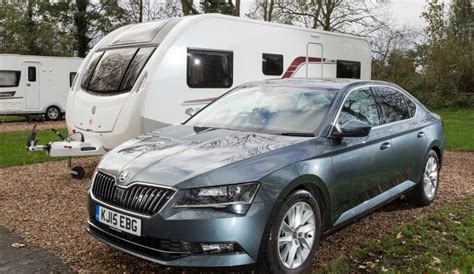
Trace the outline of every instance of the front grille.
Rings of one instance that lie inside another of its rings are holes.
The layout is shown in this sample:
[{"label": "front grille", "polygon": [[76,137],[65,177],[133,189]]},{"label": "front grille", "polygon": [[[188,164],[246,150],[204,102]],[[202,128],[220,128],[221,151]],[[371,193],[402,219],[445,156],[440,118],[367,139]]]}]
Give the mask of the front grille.
[{"label": "front grille", "polygon": [[90,220],[93,225],[89,225],[89,231],[96,236],[110,243],[126,249],[149,257],[167,261],[186,257],[190,255],[189,251],[187,251],[181,242],[142,236],[142,237],[117,232],[97,222],[92,217]]},{"label": "front grille", "polygon": [[115,183],[115,178],[102,172],[97,172],[92,188],[92,192],[95,198],[105,203],[125,209],[134,212],[147,215],[155,215],[164,206],[174,193],[173,190],[157,187],[137,184],[127,188],[118,187]]}]

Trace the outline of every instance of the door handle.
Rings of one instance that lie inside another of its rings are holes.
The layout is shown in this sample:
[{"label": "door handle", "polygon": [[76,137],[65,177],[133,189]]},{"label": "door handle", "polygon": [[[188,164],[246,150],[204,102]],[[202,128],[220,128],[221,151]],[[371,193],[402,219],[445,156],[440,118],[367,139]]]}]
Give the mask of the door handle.
[{"label": "door handle", "polygon": [[384,142],[386,143],[382,143],[380,147],[380,150],[384,150],[389,148],[391,147],[391,143],[389,142]]},{"label": "door handle", "polygon": [[417,137],[417,138],[421,138],[426,134],[423,132],[418,132]]},{"label": "door handle", "polygon": [[26,86],[30,87],[32,85],[29,83],[27,83]]}]

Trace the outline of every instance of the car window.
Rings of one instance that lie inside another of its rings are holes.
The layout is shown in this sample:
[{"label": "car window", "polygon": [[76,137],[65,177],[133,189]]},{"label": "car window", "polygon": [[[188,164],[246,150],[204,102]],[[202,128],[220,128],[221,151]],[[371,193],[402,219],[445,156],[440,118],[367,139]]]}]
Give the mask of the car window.
[{"label": "car window", "polygon": [[344,102],[340,113],[337,122],[339,126],[345,123],[350,120],[354,120],[356,119],[367,123],[372,126],[378,126],[380,121],[375,99],[370,89],[366,88],[352,91],[346,98]]},{"label": "car window", "polygon": [[406,97],[405,98],[405,99],[407,103],[408,109],[410,113],[411,118],[412,117],[415,116],[416,112],[416,105],[413,101]]},{"label": "car window", "polygon": [[382,107],[383,114],[383,122],[384,124],[402,120],[404,119],[411,118],[403,95],[398,91],[392,88],[388,87],[377,87],[374,89],[377,96],[379,102]]}]

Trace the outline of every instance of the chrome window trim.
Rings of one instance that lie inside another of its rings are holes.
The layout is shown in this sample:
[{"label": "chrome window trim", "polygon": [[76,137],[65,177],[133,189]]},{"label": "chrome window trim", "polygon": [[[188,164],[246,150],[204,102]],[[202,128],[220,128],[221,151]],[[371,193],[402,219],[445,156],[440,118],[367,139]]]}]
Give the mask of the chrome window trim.
[{"label": "chrome window trim", "polygon": [[[412,119],[417,116],[418,110],[418,105],[414,102],[410,98],[406,93],[406,92],[394,87],[388,85],[380,84],[365,84],[367,85],[358,86],[348,91],[344,97],[335,118],[331,124],[330,130],[327,137],[330,137],[337,123],[337,119],[338,119],[343,106],[349,94],[353,92],[364,88],[381,87],[386,87],[391,88],[399,92],[404,96],[405,96],[413,102],[416,106],[416,110],[414,115],[407,119],[400,120],[372,127],[372,129],[376,129],[385,127],[386,126],[408,121]],[[375,100],[375,95],[374,98]]]},{"label": "chrome window trim", "polygon": [[[161,213],[161,212],[175,196],[179,189],[174,188],[172,187],[155,184],[144,182],[137,181],[125,186],[117,185],[117,177],[108,172],[98,169],[94,173],[91,186],[89,190],[89,194],[92,200],[97,203],[109,207],[114,210],[128,214],[134,216],[149,219]],[[127,189],[132,186],[137,185],[141,185],[162,188],[169,189],[175,191],[168,200],[156,214],[152,215],[147,215],[138,213],[122,208],[115,206],[97,199],[94,195],[92,191],[94,184],[96,175],[99,171],[109,176],[113,177],[115,181],[114,185],[118,187],[118,188]]]}]

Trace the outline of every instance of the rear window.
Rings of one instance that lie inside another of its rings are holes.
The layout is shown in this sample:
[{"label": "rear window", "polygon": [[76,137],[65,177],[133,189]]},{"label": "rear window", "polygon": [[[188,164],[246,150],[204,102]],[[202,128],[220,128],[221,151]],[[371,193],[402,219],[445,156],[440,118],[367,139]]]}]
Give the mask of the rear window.
[{"label": "rear window", "polygon": [[4,70],[0,71],[0,87],[17,87],[19,84],[21,73],[20,71],[9,71]]},{"label": "rear window", "polygon": [[95,53],[91,60],[86,70],[81,86],[88,91],[101,94],[114,94],[126,92],[131,90],[144,66],[154,50],[154,48],[123,48],[119,49],[114,49]]},{"label": "rear window", "polygon": [[415,116],[416,112],[416,104],[411,100],[409,98],[405,97],[405,99],[407,103],[408,109],[410,113],[410,116],[413,117]]},{"label": "rear window", "polygon": [[376,87],[375,92],[378,98],[379,103],[381,104],[384,116],[384,123],[389,123],[398,121],[410,118],[410,116],[408,108],[403,95],[398,91],[394,89],[387,87]]}]

